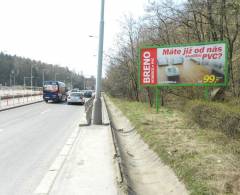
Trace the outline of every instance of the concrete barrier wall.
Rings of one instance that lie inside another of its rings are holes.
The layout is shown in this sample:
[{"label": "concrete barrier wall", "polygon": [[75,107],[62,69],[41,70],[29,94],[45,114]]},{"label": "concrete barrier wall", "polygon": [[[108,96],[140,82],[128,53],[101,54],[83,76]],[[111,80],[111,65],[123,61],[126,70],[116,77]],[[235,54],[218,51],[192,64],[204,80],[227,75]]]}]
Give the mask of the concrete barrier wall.
[{"label": "concrete barrier wall", "polygon": [[85,104],[86,119],[89,126],[91,124],[92,118],[92,113],[93,103],[94,97],[91,97]]},{"label": "concrete barrier wall", "polygon": [[[85,104],[85,110],[86,118],[88,125],[92,124],[93,115],[92,110],[93,112],[93,104],[95,96],[94,98],[94,96],[88,100]],[[110,121],[108,115],[104,98],[104,93],[102,93],[101,101],[102,103],[102,124],[105,125],[109,125],[110,123]]]}]

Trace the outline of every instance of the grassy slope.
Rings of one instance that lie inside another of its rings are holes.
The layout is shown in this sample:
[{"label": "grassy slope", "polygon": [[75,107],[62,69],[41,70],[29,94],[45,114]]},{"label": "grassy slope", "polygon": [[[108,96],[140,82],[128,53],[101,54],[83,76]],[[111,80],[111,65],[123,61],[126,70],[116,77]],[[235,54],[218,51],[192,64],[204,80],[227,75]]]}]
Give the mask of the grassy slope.
[{"label": "grassy slope", "polygon": [[155,109],[150,107],[146,104],[135,102],[131,102],[112,98],[112,101],[118,106],[134,125],[145,141],[160,157],[165,163],[172,167],[175,172],[178,176],[180,180],[183,180],[187,188],[191,194],[240,194],[240,141],[228,137],[221,132],[214,131],[209,129],[201,129],[195,124],[186,119],[188,117],[183,113],[165,108],[161,108],[158,114]]}]

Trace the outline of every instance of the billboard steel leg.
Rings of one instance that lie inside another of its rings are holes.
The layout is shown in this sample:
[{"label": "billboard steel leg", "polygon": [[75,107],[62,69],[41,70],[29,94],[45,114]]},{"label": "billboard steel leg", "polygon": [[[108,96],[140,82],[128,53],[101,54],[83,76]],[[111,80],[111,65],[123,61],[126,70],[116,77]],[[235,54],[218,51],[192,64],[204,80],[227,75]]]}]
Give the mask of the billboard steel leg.
[{"label": "billboard steel leg", "polygon": [[204,91],[204,99],[208,101],[209,99],[209,88],[205,88]]},{"label": "billboard steel leg", "polygon": [[156,87],[155,93],[156,97],[155,102],[156,100],[156,111],[158,114],[159,110],[159,94],[160,90],[159,89],[161,88]]}]

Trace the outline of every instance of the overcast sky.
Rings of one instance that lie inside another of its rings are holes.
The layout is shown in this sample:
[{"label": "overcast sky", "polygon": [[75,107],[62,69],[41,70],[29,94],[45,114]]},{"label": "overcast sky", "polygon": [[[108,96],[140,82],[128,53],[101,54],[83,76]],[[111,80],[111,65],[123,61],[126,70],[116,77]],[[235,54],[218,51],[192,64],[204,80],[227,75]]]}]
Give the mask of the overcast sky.
[{"label": "overcast sky", "polygon": [[[0,50],[5,53],[29,58],[52,64],[57,64],[63,66],[68,66],[71,70],[75,69],[79,73],[82,71],[85,76],[96,75],[97,59],[98,38],[90,38],[89,35],[98,36],[100,15],[100,0],[0,0]],[[124,15],[130,12],[136,17],[144,14],[144,6],[147,0],[105,0],[105,33],[104,52],[113,46],[116,35],[120,30],[119,22]]]}]

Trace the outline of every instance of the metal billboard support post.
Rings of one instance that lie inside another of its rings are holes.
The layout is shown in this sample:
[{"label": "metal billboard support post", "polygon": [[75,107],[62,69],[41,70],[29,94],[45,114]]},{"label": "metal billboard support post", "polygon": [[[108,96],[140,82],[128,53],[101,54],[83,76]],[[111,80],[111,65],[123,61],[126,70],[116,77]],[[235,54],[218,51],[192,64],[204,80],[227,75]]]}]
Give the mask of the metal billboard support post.
[{"label": "metal billboard support post", "polygon": [[208,101],[209,99],[209,88],[207,87],[205,88],[204,89],[204,99]]},{"label": "metal billboard support post", "polygon": [[96,95],[94,100],[93,109],[93,124],[100,125],[102,124],[102,112],[101,93],[101,86],[102,68],[103,49],[104,30],[104,0],[101,0],[101,14],[99,30],[99,39],[98,58],[98,66],[97,70],[96,89]]},{"label": "metal billboard support post", "polygon": [[155,93],[156,97],[155,95],[156,100],[155,98],[156,106],[156,111],[158,114],[159,110],[159,94],[160,90],[159,89],[161,88],[156,87]]}]

